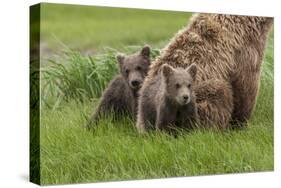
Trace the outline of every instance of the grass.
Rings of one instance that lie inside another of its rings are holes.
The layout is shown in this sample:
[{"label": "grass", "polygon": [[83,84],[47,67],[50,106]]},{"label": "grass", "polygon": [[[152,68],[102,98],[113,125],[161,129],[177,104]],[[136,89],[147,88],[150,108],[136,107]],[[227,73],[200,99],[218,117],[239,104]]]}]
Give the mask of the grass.
[{"label": "grass", "polygon": [[248,128],[242,130],[218,132],[210,130],[198,130],[187,133],[175,138],[163,133],[150,133],[144,136],[140,136],[135,129],[134,124],[130,119],[125,119],[119,122],[114,122],[110,119],[103,120],[94,134],[86,130],[84,126],[86,122],[85,116],[89,116],[96,105],[96,100],[82,103],[74,100],[70,100],[61,104],[62,108],[54,110],[47,108],[42,109],[41,130],[41,184],[59,184],[116,180],[171,177],[176,176],[187,176],[213,174],[265,171],[273,170],[274,163],[273,158],[273,38],[270,38],[262,73],[261,86],[256,109],[248,124]]},{"label": "grass", "polygon": [[[138,135],[133,121],[125,117],[116,123],[110,118],[101,121],[95,133],[90,132],[85,129],[86,119],[97,106],[98,98],[107,83],[117,71],[114,56],[120,52],[130,53],[139,49],[141,45],[145,43],[152,44],[155,54],[159,53],[157,48],[161,48],[175,32],[181,28],[186,21],[186,13],[162,13],[146,10],[144,15],[139,11],[135,11],[116,9],[112,17],[102,13],[109,10],[86,7],[44,5],[46,10],[51,10],[42,13],[46,19],[42,25],[43,40],[52,50],[56,51],[62,47],[54,42],[51,33],[55,34],[57,38],[71,48],[87,48],[93,45],[93,48],[100,50],[98,54],[87,56],[69,49],[57,58],[53,56],[43,67],[43,72],[41,94],[47,105],[41,105],[40,150],[40,165],[41,185],[74,183],[168,177],[263,171],[270,171],[274,169],[273,146],[273,101],[274,78],[273,34],[270,36],[262,69],[262,75],[259,95],[255,111],[248,123],[248,128],[230,131],[196,130],[188,133],[183,131],[179,137],[175,138],[164,133],[154,132],[143,135]],[[110,30],[106,33],[109,23],[114,25],[116,32],[113,36]],[[86,26],[93,20],[100,20],[90,26]],[[111,46],[115,49],[103,49],[102,46]],[[95,32],[91,32],[91,28],[96,28]],[[124,47],[132,44],[136,47]],[[89,88],[89,83],[95,86]],[[92,9],[96,14],[92,16]],[[141,20],[150,20],[142,23]],[[125,26],[133,29],[124,29]],[[100,74],[95,76],[94,71]]]},{"label": "grass", "polygon": [[151,133],[145,136],[141,136],[136,132],[133,122],[127,119],[114,123],[109,120],[105,120],[100,123],[97,131],[93,134],[82,127],[85,123],[84,114],[90,113],[92,109],[92,105],[84,105],[74,102],[67,105],[63,110],[57,111],[46,111],[43,113],[41,135],[41,184],[59,184],[89,182],[113,180],[121,180],[151,178],[158,178],[178,176],[187,176],[213,174],[249,172],[260,171],[268,171],[273,169],[273,129],[271,120],[264,120],[262,116],[255,121],[261,122],[256,124],[250,123],[249,128],[239,131],[230,131],[220,132],[199,130],[183,134],[177,138],[161,133]]},{"label": "grass", "polygon": [[167,40],[182,27],[186,25],[188,19],[192,13],[167,11],[142,10],[138,9],[113,8],[86,6],[81,6],[50,4],[42,4],[41,21],[41,34],[42,40],[48,49],[54,52],[60,49],[58,42],[59,41],[71,48],[82,51],[88,50],[93,51],[99,51],[105,46],[109,46],[113,48],[118,48],[130,45],[142,45],[147,43],[156,47],[162,46],[167,42],[162,39]]},{"label": "grass", "polygon": [[[79,99],[80,102],[94,98],[100,97],[107,84],[118,72],[118,68],[116,56],[121,53],[112,48],[107,48],[104,54],[101,54],[93,56],[83,56],[79,52],[67,49],[60,58],[55,60],[49,59],[47,63],[48,65],[41,68],[43,74],[42,82],[43,84],[41,97],[43,102],[42,104],[54,109],[60,106],[61,102],[75,99]],[[132,46],[130,47],[123,48],[123,53],[130,54],[141,51],[142,46]],[[151,49],[151,59],[155,58],[160,53],[160,49]]]}]

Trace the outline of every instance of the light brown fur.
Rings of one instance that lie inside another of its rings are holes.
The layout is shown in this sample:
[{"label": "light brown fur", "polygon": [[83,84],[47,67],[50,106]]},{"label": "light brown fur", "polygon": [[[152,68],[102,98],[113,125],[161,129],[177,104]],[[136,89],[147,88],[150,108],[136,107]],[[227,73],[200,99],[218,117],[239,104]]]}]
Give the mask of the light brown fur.
[{"label": "light brown fur", "polygon": [[196,65],[192,65],[185,69],[181,68],[177,68],[175,69],[168,65],[163,65],[161,69],[162,71],[158,73],[150,83],[150,85],[145,85],[141,88],[140,92],[140,96],[138,105],[137,128],[139,132],[143,132],[151,128],[153,129],[171,131],[174,127],[188,128],[192,127],[197,118],[197,109],[195,104],[196,98],[193,91],[193,83],[195,79],[197,70]]},{"label": "light brown fur", "polygon": [[[185,68],[193,63],[197,64],[197,74],[196,81],[198,89],[195,95],[202,96],[202,100],[198,102],[199,117],[203,124],[207,122],[210,126],[217,126],[223,128],[228,127],[231,120],[240,123],[245,122],[250,116],[255,106],[257,96],[258,92],[261,68],[267,36],[273,22],[273,18],[246,16],[238,16],[214,14],[200,14],[193,17],[191,23],[177,34],[166,47],[158,58],[151,65],[150,70],[144,84],[149,84],[149,80],[153,79],[162,65],[166,63],[174,67],[181,67]],[[216,101],[208,97],[208,92],[219,93],[221,97],[215,97]]]}]

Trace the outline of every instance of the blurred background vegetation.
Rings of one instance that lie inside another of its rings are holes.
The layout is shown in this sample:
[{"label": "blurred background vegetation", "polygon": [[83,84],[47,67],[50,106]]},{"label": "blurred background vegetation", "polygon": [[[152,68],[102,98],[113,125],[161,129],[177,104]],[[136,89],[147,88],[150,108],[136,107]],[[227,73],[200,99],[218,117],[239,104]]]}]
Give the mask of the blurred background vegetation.
[{"label": "blurred background vegetation", "polygon": [[62,48],[61,43],[65,44],[68,47],[83,52],[90,52],[90,53],[98,51],[105,47],[118,48],[126,46],[149,44],[155,47],[163,47],[171,37],[180,29],[186,25],[192,13],[180,12],[147,10],[103,7],[68,5],[54,4],[42,4],[41,21],[41,36],[43,47],[46,51],[56,52]]}]

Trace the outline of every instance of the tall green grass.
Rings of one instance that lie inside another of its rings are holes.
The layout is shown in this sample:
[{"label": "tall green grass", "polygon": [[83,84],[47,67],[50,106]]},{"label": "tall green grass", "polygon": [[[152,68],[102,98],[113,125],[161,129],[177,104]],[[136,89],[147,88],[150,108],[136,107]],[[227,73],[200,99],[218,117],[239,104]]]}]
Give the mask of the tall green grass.
[{"label": "tall green grass", "polygon": [[[72,98],[80,93],[73,89],[74,93],[60,104],[61,108],[55,110],[46,107],[42,108],[42,114],[40,134],[41,148],[41,184],[59,184],[119,180],[172,177],[177,176],[186,176],[263,171],[270,171],[274,169],[273,149],[273,91],[274,87],[273,78],[273,35],[269,39],[265,58],[262,69],[262,75],[259,94],[255,111],[248,123],[248,127],[244,129],[231,131],[197,130],[190,132],[181,132],[177,138],[164,133],[154,132],[143,135],[138,135],[133,120],[126,118],[116,122],[110,118],[101,120],[95,132],[89,132],[83,127],[86,123],[85,115],[90,115],[97,105],[97,101],[85,100],[81,102]],[[64,65],[54,65],[67,69],[66,75],[73,74],[66,79],[88,78],[70,71],[77,68],[75,63],[71,61]],[[86,57],[79,55],[78,62],[92,66],[91,62],[96,62],[97,66],[108,66],[97,62],[94,57]],[[84,69],[82,65],[78,72],[83,70],[91,76],[91,71]],[[93,96],[101,93],[93,90]],[[110,57],[115,62],[113,53]],[[107,53],[99,57],[107,57]],[[78,87],[83,87],[83,81]],[[60,87],[65,86],[61,83]]]},{"label": "tall green grass", "polygon": [[[118,66],[116,60],[116,56],[120,53],[116,49],[106,48],[103,54],[97,54],[94,56],[87,56],[83,55],[79,52],[67,49],[59,59],[49,59],[41,70],[42,74],[42,92],[43,105],[56,109],[63,101],[76,100],[83,102],[91,99],[100,97],[107,84],[114,76],[118,74]],[[130,46],[122,49],[125,54],[130,54],[135,53],[141,50],[142,46]],[[151,56],[152,59],[160,54],[158,49],[151,49]]]},{"label": "tall green grass", "polygon": [[55,100],[53,105],[57,106],[63,101],[68,101],[73,98],[82,102],[86,99],[94,97],[99,97],[104,89],[106,84],[111,80],[113,76],[117,74],[117,67],[115,61],[115,56],[113,52],[109,51],[105,55],[101,55],[93,57],[89,56],[83,56],[78,52],[72,51],[68,51],[64,53],[63,62],[58,62],[54,60],[49,60],[48,65],[43,68],[42,73],[43,77],[42,84],[43,82],[42,92],[43,96],[42,97],[47,105],[50,106],[53,98]]}]

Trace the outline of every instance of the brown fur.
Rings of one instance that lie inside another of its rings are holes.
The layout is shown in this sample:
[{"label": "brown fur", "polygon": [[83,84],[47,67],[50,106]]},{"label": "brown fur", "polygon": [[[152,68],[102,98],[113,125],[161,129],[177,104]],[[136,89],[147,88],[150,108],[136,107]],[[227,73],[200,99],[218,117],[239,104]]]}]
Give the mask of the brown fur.
[{"label": "brown fur", "polygon": [[200,118],[204,123],[208,122],[214,126],[223,127],[228,127],[231,120],[241,123],[249,119],[255,105],[258,92],[262,60],[263,60],[265,47],[267,36],[273,22],[273,18],[246,16],[238,16],[214,14],[199,14],[194,17],[189,25],[178,33],[170,42],[151,66],[148,76],[145,81],[144,85],[148,84],[156,76],[158,71],[163,64],[168,64],[174,67],[186,67],[193,63],[197,64],[198,73],[195,85],[200,86],[201,82],[212,80],[213,84],[208,87],[204,84],[203,88],[197,90],[196,95],[203,96],[208,94],[210,89],[214,93],[221,93],[222,98],[213,103],[207,96],[205,100],[198,102],[198,109]]},{"label": "brown fur", "polygon": [[211,80],[203,81],[195,86],[194,87],[194,91],[196,94],[196,103],[198,110],[198,115],[200,124],[198,126],[209,127],[213,125],[215,121],[218,128],[227,128],[228,123],[231,118],[233,110],[233,95],[232,90],[230,84],[222,80],[215,79]]},{"label": "brown fur", "polygon": [[196,72],[196,65],[192,65],[186,69],[178,68],[175,69],[168,65],[163,65],[163,66],[157,76],[150,80],[150,84],[144,85],[140,91],[140,96],[138,108],[137,127],[139,132],[143,132],[150,128],[160,130],[171,130],[175,127],[190,128],[192,124],[197,118],[197,109],[195,103],[195,96],[192,88],[193,86],[193,81],[195,80]]},{"label": "brown fur", "polygon": [[120,69],[120,74],[113,79],[109,84],[107,88],[104,92],[101,98],[100,103],[96,110],[92,116],[90,122],[88,126],[94,123],[95,124],[98,122],[101,116],[105,116],[112,112],[114,116],[118,118],[121,115],[129,115],[135,118],[137,110],[138,92],[141,87],[145,77],[146,77],[150,63],[150,48],[147,46],[145,46],[140,53],[133,54],[128,56],[118,55],[117,59]]}]

